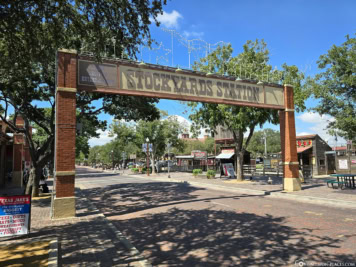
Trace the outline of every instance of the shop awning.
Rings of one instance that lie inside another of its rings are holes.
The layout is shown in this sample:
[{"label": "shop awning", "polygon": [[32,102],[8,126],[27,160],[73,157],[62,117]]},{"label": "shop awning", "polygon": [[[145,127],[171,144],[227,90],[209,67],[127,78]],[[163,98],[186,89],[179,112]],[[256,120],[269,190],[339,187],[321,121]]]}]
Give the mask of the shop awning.
[{"label": "shop awning", "polygon": [[216,158],[217,159],[229,159],[234,156],[234,153],[223,153],[219,154]]},{"label": "shop awning", "polygon": [[312,146],[308,147],[299,147],[298,146],[297,151],[298,155],[300,153],[302,153],[312,148]]},{"label": "shop awning", "polygon": [[185,156],[185,155],[181,156],[176,156],[177,159],[194,159],[194,156],[188,155]]}]

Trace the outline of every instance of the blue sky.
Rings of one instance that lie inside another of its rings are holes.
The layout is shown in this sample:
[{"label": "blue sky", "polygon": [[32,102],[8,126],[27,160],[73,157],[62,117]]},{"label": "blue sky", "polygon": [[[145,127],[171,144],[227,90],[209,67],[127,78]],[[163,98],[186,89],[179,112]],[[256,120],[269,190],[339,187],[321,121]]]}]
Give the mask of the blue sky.
[{"label": "blue sky", "polygon": [[[242,46],[247,40],[264,39],[270,52],[270,65],[280,68],[283,63],[297,66],[308,75],[313,75],[319,72],[316,63],[320,55],[327,53],[333,44],[338,45],[343,43],[347,34],[351,36],[356,33],[356,0],[342,0],[338,1],[326,0],[265,0],[247,0],[243,1],[233,0],[222,1],[212,0],[172,0],[164,8],[164,14],[158,17],[161,23],[161,27],[151,26],[151,35],[159,43],[150,50],[146,47],[140,47],[139,59],[147,62],[159,64],[185,68],[189,68],[188,40],[200,39],[190,57],[191,63],[206,53],[205,44],[210,44],[210,50],[214,49],[214,44],[220,42],[231,43],[234,50],[234,55],[242,51]],[[325,130],[328,120],[333,119],[327,116],[320,117],[317,113],[307,112],[296,114],[296,125],[297,135],[317,133],[334,146],[334,138],[327,135]],[[161,100],[157,107],[167,111],[171,115],[179,115],[187,119],[188,114],[184,113],[185,107],[177,101]],[[107,133],[102,133],[101,139],[94,139],[90,141],[90,145],[102,144],[108,141]],[[310,98],[305,102],[308,108],[315,106],[316,100]],[[279,126],[265,125],[264,128],[271,128],[279,130]],[[111,118],[105,115],[101,116],[110,122]],[[339,138],[338,145],[345,141]],[[173,36],[173,50],[172,47],[172,34]]]}]

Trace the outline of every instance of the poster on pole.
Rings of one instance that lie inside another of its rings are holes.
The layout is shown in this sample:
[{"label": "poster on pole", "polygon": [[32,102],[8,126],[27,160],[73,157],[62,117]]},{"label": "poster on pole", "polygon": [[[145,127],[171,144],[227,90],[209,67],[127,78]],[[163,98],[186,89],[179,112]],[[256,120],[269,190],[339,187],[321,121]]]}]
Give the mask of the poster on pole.
[{"label": "poster on pole", "polygon": [[234,177],[235,177],[235,175],[234,168],[232,163],[225,163],[227,164],[223,164],[223,167],[225,176]]},{"label": "poster on pole", "polygon": [[0,197],[0,237],[28,234],[30,225],[31,195],[20,195],[18,196],[10,196]]}]

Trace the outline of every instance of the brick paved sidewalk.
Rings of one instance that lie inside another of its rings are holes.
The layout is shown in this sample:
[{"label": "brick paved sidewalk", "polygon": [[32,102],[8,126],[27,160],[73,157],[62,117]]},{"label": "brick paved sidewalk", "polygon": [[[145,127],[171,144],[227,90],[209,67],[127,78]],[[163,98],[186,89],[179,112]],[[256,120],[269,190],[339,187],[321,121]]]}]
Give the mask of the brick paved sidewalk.
[{"label": "brick paved sidewalk", "polygon": [[76,203],[76,217],[67,219],[50,220],[50,207],[51,201],[50,197],[35,199],[32,202],[31,232],[29,236],[21,236],[5,242],[12,243],[23,242],[27,240],[58,239],[58,266],[150,266],[131,245],[121,234],[84,196],[78,188],[75,193],[77,198]]}]

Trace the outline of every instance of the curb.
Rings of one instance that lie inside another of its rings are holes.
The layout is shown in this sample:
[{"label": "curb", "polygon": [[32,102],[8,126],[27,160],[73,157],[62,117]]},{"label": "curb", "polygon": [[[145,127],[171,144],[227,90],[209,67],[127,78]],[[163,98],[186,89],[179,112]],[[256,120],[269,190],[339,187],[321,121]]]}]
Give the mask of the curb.
[{"label": "curb", "polygon": [[[352,201],[339,200],[335,199],[331,199],[316,197],[309,196],[297,195],[285,192],[275,192],[267,191],[252,189],[232,187],[227,187],[223,185],[216,185],[206,184],[199,182],[191,182],[179,180],[172,178],[168,178],[154,177],[155,180],[163,181],[167,182],[168,181],[179,183],[185,183],[206,188],[213,189],[219,189],[230,192],[237,192],[244,193],[252,195],[264,195],[276,198],[288,199],[290,200],[307,203],[316,204],[327,206],[331,206],[335,207],[342,208],[356,209],[356,202]],[[135,177],[146,178],[139,175]]]},{"label": "curb", "polygon": [[276,198],[288,199],[294,201],[315,204],[327,206],[331,206],[341,208],[356,209],[356,201],[351,201],[332,199],[316,197],[309,196],[297,195],[285,192],[279,192],[267,191],[252,189],[232,187],[227,187],[224,185],[214,185],[206,184],[199,182],[189,182],[185,180],[177,180],[173,178],[155,177],[150,176],[148,177],[137,174],[132,174],[132,176],[142,178],[149,178],[161,181],[168,182],[185,183],[206,188],[213,189],[219,189],[230,192],[238,192],[253,195],[260,195],[260,196],[264,195]]},{"label": "curb", "polygon": [[51,267],[57,267],[58,265],[58,238],[57,238],[54,240],[50,241],[49,257],[48,262],[48,266]]},{"label": "curb", "polygon": [[132,244],[110,221],[106,218],[104,214],[100,212],[98,208],[81,192],[83,188],[77,187],[79,189],[80,193],[87,201],[90,208],[91,209],[98,214],[98,217],[102,218],[107,223],[109,227],[114,233],[119,242],[121,242],[129,252],[132,257],[137,260],[139,264],[143,267],[152,267],[148,260],[144,258],[139,250],[134,246]]},{"label": "curb", "polygon": [[341,208],[345,208],[356,209],[356,202],[352,201],[339,200],[335,199],[330,199],[317,197],[307,196],[302,196],[298,195],[279,192],[269,192],[271,197],[278,198],[288,199],[301,202],[308,203],[323,205],[337,207]]}]

